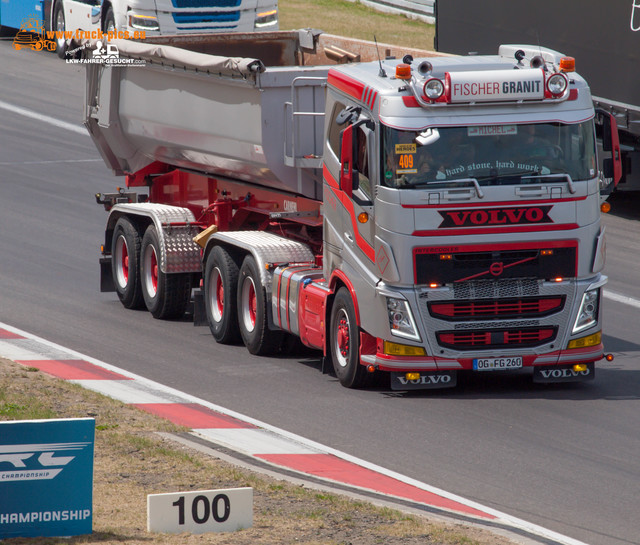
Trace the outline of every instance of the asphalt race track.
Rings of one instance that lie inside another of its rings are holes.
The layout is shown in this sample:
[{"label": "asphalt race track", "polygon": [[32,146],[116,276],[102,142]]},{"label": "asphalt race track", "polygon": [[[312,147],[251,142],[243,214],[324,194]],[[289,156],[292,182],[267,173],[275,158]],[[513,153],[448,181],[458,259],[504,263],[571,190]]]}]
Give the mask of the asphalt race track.
[{"label": "asphalt race track", "polygon": [[111,191],[125,180],[111,176],[81,124],[85,69],[77,65],[67,65],[52,54],[13,49],[9,40],[0,44],[0,321],[97,359],[345,453],[591,545],[640,544],[640,400],[639,324],[640,300],[640,200],[614,199],[614,212],[605,217],[608,244],[607,273],[610,279],[605,298],[605,348],[616,356],[613,363],[599,362],[595,382],[565,385],[535,385],[524,374],[480,375],[461,380],[456,390],[399,393],[382,386],[356,392],[342,388],[333,376],[320,373],[320,360],[311,353],[287,358],[252,357],[243,346],[217,346],[207,328],[195,328],[189,316],[178,322],[155,321],[147,312],[124,311],[114,294],[100,294],[98,256],[107,214],[94,200],[94,193]]}]

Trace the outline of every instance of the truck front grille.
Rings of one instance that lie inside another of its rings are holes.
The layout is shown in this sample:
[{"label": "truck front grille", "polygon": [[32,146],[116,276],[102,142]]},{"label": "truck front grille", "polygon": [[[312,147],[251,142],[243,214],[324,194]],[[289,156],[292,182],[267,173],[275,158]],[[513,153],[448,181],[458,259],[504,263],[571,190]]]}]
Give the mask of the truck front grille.
[{"label": "truck front grille", "polygon": [[506,299],[496,299],[464,301],[457,300],[432,302],[428,303],[428,308],[431,316],[448,321],[457,321],[520,318],[536,318],[543,317],[562,310],[565,298],[561,295],[551,297],[537,297]]},{"label": "truck front grille", "polygon": [[240,13],[236,11],[234,12],[197,12],[173,13],[173,18],[176,24],[201,23],[220,23],[237,22],[240,17]]},{"label": "truck front grille", "polygon": [[419,314],[423,324],[426,338],[436,354],[442,357],[460,357],[461,353],[475,351],[480,355],[498,351],[503,354],[507,353],[513,355],[534,347],[546,347],[552,350],[557,340],[565,337],[576,295],[574,282],[547,282],[538,279],[525,278],[490,281],[477,280],[466,282],[457,282],[452,285],[434,289],[426,288],[419,291]]},{"label": "truck front grille", "polygon": [[189,8],[229,8],[238,7],[242,0],[172,0],[172,5],[176,8],[180,9]]},{"label": "truck front grille", "polygon": [[557,327],[549,326],[545,327],[535,327],[512,329],[472,330],[440,331],[436,334],[439,345],[458,350],[465,350],[499,348],[522,348],[533,347],[553,341],[557,334]]}]

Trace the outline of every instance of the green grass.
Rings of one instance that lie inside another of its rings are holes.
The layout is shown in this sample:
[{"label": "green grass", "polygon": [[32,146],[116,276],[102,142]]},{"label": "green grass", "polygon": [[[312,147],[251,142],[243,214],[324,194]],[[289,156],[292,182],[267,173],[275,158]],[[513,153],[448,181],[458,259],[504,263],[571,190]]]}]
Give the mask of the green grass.
[{"label": "green grass", "polygon": [[317,28],[329,33],[373,41],[374,35],[378,42],[424,49],[433,49],[435,26],[421,21],[413,20],[403,16],[382,13],[367,7],[358,2],[352,2],[345,0],[279,0],[280,28],[286,30],[305,28]]}]

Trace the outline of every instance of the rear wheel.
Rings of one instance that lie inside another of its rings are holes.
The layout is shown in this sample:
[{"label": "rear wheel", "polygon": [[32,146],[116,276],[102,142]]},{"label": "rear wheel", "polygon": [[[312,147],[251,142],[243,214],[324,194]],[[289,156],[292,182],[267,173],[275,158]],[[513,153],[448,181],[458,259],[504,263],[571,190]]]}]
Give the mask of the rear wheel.
[{"label": "rear wheel", "polygon": [[244,260],[240,270],[237,294],[239,330],[245,345],[250,353],[257,355],[267,355],[276,352],[282,345],[283,331],[270,331],[268,327],[268,319],[267,315],[268,309],[264,290],[262,286],[259,271],[253,256],[247,256]]},{"label": "rear wheel", "polygon": [[103,31],[106,33],[114,33],[116,30],[116,26],[114,13],[112,7],[109,7],[106,12],[103,23]]},{"label": "rear wheel", "polygon": [[142,297],[139,266],[141,238],[137,230],[130,220],[123,217],[118,220],[115,226],[112,239],[112,274],[117,294],[124,307],[131,309],[142,308],[144,302]]},{"label": "rear wheel", "polygon": [[204,291],[205,309],[209,326],[212,333],[217,342],[225,344],[237,342],[240,337],[238,329],[237,310],[235,296],[237,291],[238,277],[238,265],[229,253],[223,247],[217,246],[211,250],[206,262],[204,281]]},{"label": "rear wheel", "polygon": [[181,317],[185,312],[190,300],[191,288],[190,274],[166,274],[161,271],[159,262],[160,250],[159,239],[155,225],[149,225],[142,240],[141,251],[141,287],[145,304],[150,313],[157,319],[172,319]]},{"label": "rear wheel", "polygon": [[66,41],[64,38],[65,26],[65,19],[62,1],[58,1],[54,9],[53,20],[52,24],[53,30],[59,33],[56,37],[56,53],[59,58],[64,59],[66,55]]},{"label": "rear wheel", "polygon": [[334,370],[338,379],[342,385],[348,388],[358,388],[363,386],[366,380],[366,368],[359,363],[359,333],[356,320],[354,305],[348,290],[343,287],[338,290],[332,308],[330,326],[330,349]]}]

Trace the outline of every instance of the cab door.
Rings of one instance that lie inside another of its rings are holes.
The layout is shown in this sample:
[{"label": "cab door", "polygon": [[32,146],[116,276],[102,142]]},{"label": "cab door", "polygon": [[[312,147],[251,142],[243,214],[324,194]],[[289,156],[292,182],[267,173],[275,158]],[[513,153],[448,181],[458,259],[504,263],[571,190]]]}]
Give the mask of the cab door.
[{"label": "cab door", "polygon": [[344,233],[344,242],[360,264],[371,271],[375,263],[375,246],[374,242],[375,232],[374,187],[377,168],[372,159],[376,155],[372,152],[374,141],[373,122],[365,117],[361,117],[358,121],[348,126],[343,130],[342,139],[341,162],[340,187],[344,195],[344,215],[342,224]]}]

